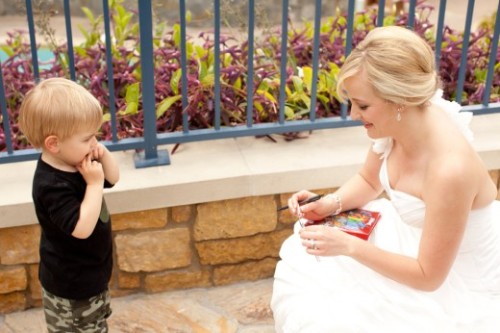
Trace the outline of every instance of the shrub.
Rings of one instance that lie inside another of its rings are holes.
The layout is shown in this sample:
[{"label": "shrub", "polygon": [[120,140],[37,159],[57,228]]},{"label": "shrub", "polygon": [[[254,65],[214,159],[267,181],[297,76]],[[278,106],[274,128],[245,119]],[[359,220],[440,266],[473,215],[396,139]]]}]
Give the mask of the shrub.
[{"label": "shrub", "polygon": [[[141,76],[138,29],[134,13],[126,10],[120,0],[110,2],[113,37],[113,66],[118,133],[119,138],[143,136],[143,119],[140,82]],[[157,126],[159,133],[182,130],[180,26],[176,23],[168,31],[166,25],[159,24],[155,29],[154,48],[155,87]],[[212,34],[202,32],[198,37],[201,42],[194,42],[190,36],[187,42],[188,78],[187,92],[188,104],[186,110],[190,129],[210,128],[214,122],[214,42]],[[311,103],[313,26],[309,21],[299,29],[290,20],[288,38],[285,115],[287,120],[307,119]],[[277,29],[270,29],[257,39],[255,46],[253,85],[254,123],[275,122],[278,118],[280,72],[281,32]],[[338,13],[322,22],[320,32],[320,58],[317,88],[316,117],[338,117],[341,109],[335,92],[336,76],[343,61],[347,20],[345,14]],[[108,79],[102,28],[102,17],[95,17],[90,10],[83,8],[92,28],[88,31],[82,30],[86,41],[75,47],[76,80],[90,90],[102,104],[104,110],[103,139],[111,139]],[[220,41],[221,51],[221,120],[224,126],[235,126],[246,122],[248,41],[239,42],[230,36],[222,36]],[[23,31],[10,32],[8,43],[1,48],[10,57],[1,64],[9,113],[14,149],[30,147],[17,125],[18,109],[24,95],[34,84],[29,43]],[[485,84],[489,50],[493,34],[493,24],[486,22],[471,33],[464,90],[462,98],[463,104],[477,104],[481,102]],[[444,86],[444,98],[453,99],[456,88],[463,34],[446,26],[441,47],[440,73]],[[68,76],[67,45],[59,45],[49,38],[54,58],[41,66],[40,77]],[[414,29],[434,47],[434,30],[428,18],[434,9],[430,6],[420,3]],[[353,47],[375,26],[377,14],[374,10],[355,14]],[[500,101],[500,51],[497,50],[495,72],[490,102]],[[384,25],[407,25],[407,13],[398,16],[390,15],[385,18]],[[0,151],[6,151],[3,127],[0,131]],[[50,28],[45,30],[50,36]]]}]

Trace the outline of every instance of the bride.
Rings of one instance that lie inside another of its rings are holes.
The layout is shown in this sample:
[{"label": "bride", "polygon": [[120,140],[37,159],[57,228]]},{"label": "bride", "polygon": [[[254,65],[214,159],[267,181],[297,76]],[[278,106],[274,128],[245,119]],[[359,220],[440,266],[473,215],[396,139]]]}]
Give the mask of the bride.
[{"label": "bride", "polygon": [[[348,57],[339,74],[337,91],[342,100],[351,104],[351,118],[361,121],[368,135],[374,142],[359,173],[336,191],[316,201],[298,206],[299,202],[316,195],[305,190],[293,194],[288,201],[289,210],[301,219],[318,220],[330,215],[358,207],[380,212],[382,217],[367,241],[345,233],[337,228],[320,225],[301,227],[301,220],[295,224],[294,233],[282,245],[279,262],[276,269],[271,303],[277,332],[440,332],[500,332],[500,201],[496,201],[497,189],[481,160],[469,142],[473,137],[467,125],[473,115],[459,112],[459,104],[442,99],[434,63],[434,54],[426,42],[413,32],[401,27],[390,26],[373,29]],[[378,198],[384,191],[390,200]]]}]

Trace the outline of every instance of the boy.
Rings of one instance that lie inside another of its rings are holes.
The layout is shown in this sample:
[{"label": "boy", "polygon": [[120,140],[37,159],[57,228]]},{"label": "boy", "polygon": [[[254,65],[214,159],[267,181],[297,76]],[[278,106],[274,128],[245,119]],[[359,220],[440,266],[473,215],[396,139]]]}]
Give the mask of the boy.
[{"label": "boy", "polygon": [[108,332],[106,319],[111,315],[108,287],[112,269],[112,238],[110,217],[103,197],[103,188],[111,187],[120,179],[118,166],[108,149],[97,141],[96,134],[102,124],[102,110],[98,100],[82,87],[70,80],[62,78],[50,78],[40,82],[27,94],[21,106],[19,122],[20,128],[34,147],[42,150],[34,175],[32,195],[37,216],[41,229],[39,278],[42,286],[43,305],[48,332]]}]

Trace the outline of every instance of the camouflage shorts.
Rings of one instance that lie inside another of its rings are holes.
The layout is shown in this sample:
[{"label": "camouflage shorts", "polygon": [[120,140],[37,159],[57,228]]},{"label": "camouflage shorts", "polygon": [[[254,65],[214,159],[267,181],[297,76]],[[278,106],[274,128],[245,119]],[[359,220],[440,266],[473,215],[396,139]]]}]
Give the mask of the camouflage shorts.
[{"label": "camouflage shorts", "polygon": [[109,292],[107,291],[88,299],[78,300],[65,299],[54,295],[48,292],[42,288],[43,302],[44,311],[48,332],[81,333],[108,332],[108,328],[106,320],[111,314],[110,299]]}]

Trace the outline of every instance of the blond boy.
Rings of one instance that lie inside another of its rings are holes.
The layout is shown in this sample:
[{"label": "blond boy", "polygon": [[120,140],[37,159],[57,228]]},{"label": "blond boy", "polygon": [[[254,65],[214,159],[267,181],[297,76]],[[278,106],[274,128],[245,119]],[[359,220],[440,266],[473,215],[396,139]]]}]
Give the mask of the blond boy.
[{"label": "blond boy", "polygon": [[21,106],[19,124],[21,129],[33,146],[41,150],[34,176],[32,195],[38,220],[41,227],[39,278],[42,286],[44,312],[49,332],[108,332],[106,320],[111,313],[108,285],[113,267],[111,222],[103,196],[103,189],[114,185],[120,179],[118,166],[109,150],[97,141],[96,136],[102,121],[102,110],[98,100],[82,87],[70,80],[62,78],[52,78],[41,81],[26,96]]}]

